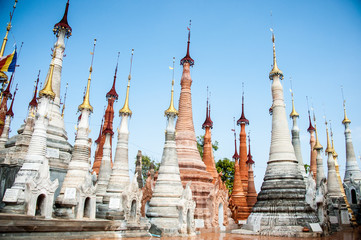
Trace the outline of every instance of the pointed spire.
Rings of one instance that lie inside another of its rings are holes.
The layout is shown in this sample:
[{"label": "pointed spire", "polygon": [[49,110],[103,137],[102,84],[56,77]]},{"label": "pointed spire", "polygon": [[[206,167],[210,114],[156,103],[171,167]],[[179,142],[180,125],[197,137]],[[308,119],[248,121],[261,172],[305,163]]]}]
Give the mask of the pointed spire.
[{"label": "pointed spire", "polygon": [[14,116],[13,109],[13,105],[15,98],[17,90],[18,90],[17,85],[16,86],[13,96],[11,104],[9,109],[6,113],[6,115],[10,115],[12,117]]},{"label": "pointed spire", "polygon": [[331,121],[330,123],[330,127],[331,135],[331,146],[333,151],[332,154],[334,158],[337,158],[338,156],[337,152],[335,150],[334,144],[333,133],[331,125]]},{"label": "pointed spire", "polygon": [[118,95],[115,89],[115,86],[117,74],[118,65],[119,57],[120,52],[118,52],[117,62],[115,70],[114,78],[112,87],[108,93],[106,95],[107,98],[113,97],[114,98],[117,100],[118,100]]},{"label": "pointed spire", "polygon": [[250,131],[248,134],[248,140],[249,148],[248,155],[248,159],[246,163],[250,165],[255,163],[253,160],[253,158],[251,154],[251,150],[250,139]]},{"label": "pointed spire", "polygon": [[7,96],[9,98],[13,97],[12,96],[11,92],[10,94],[10,89],[12,84],[13,78],[15,71],[13,71],[8,84],[6,90],[5,88],[5,92],[4,90],[2,94],[3,96]]},{"label": "pointed spire", "polygon": [[91,64],[89,71],[89,74],[87,86],[85,96],[82,104],[80,106],[79,104],[78,110],[80,111],[84,109],[88,109],[91,112],[93,112],[93,107],[90,105],[89,98],[90,84],[91,80],[92,68],[94,56],[95,49],[96,43],[96,39],[94,39],[93,52],[91,53],[92,57]]},{"label": "pointed spire", "polygon": [[234,131],[235,143],[235,152],[233,156],[232,157],[236,162],[239,158],[239,156],[237,152],[237,147],[236,138],[236,134]]},{"label": "pointed spire", "polygon": [[132,64],[134,52],[134,49],[132,49],[131,56],[130,66],[130,70],[128,78],[128,82],[126,96],[125,102],[123,107],[119,112],[119,114],[122,114],[131,116],[132,114],[132,112],[129,107],[129,92],[131,76]]},{"label": "pointed spire", "polygon": [[326,119],[325,122],[326,127],[327,143],[327,147],[325,151],[327,153],[333,153],[333,150],[330,143],[329,134],[327,125],[328,123]]},{"label": "pointed spire", "polygon": [[62,109],[61,115],[62,119],[64,117],[64,113],[66,105],[67,90],[68,88],[68,83],[67,81],[66,86],[64,97]]},{"label": "pointed spire", "polygon": [[318,138],[318,134],[316,124],[316,119],[314,111],[313,113],[313,117],[315,128],[316,142],[314,146],[314,149],[317,150],[322,150],[323,148],[323,147],[320,143]]},{"label": "pointed spire", "polygon": [[272,80],[275,75],[278,75],[282,81],[283,77],[283,72],[278,68],[276,58],[275,41],[275,36],[272,28],[271,30],[272,34],[273,50],[273,68],[270,73],[269,76],[270,79]]},{"label": "pointed spire", "polygon": [[187,52],[186,56],[182,59],[181,58],[180,64],[182,65],[186,62],[187,62],[192,66],[194,65],[194,61],[190,56],[189,50],[190,44],[190,35],[191,25],[191,21],[190,19],[189,26],[188,28],[187,26],[188,34],[187,51]]},{"label": "pointed spire", "polygon": [[341,86],[341,89],[343,101],[344,115],[344,121],[343,119],[342,124],[351,123],[351,121],[347,118],[346,111],[346,105],[345,107],[346,100],[344,98],[343,90],[343,86]]},{"label": "pointed spire", "polygon": [[61,21],[54,25],[53,31],[57,36],[59,32],[63,29],[66,31],[65,34],[66,37],[70,37],[72,32],[72,28],[69,25],[67,19],[68,12],[69,6],[69,0],[68,0],[66,6],[64,14],[62,19],[61,20]]},{"label": "pointed spire", "polygon": [[36,81],[34,93],[33,97],[29,104],[29,108],[30,106],[37,107],[38,103],[37,102],[37,96],[36,98],[37,94],[38,84],[39,83],[40,69],[38,75],[38,76]]},{"label": "pointed spire", "polygon": [[56,56],[56,49],[54,49],[52,56],[52,60],[50,66],[50,71],[46,80],[45,85],[44,83],[44,87],[39,93],[39,97],[47,96],[54,100],[55,96],[55,93],[53,92],[52,83],[54,68],[54,60]]},{"label": "pointed spire", "polygon": [[172,67],[173,73],[172,82],[171,95],[171,99],[169,108],[165,111],[165,115],[178,115],[178,112],[176,108],[175,110],[174,103],[174,73],[175,57],[173,57],[173,69]]},{"label": "pointed spire", "polygon": [[310,114],[310,112],[308,109],[309,122],[309,126],[307,130],[308,132],[315,131],[315,129],[312,125]]},{"label": "pointed spire", "polygon": [[242,83],[242,111],[240,119],[237,121],[237,125],[245,124],[247,125],[249,124],[249,120],[245,118],[244,109],[244,83]]},{"label": "pointed spire", "polygon": [[0,51],[0,57],[2,57],[4,53],[6,45],[8,38],[9,31],[10,31],[12,26],[11,25],[12,20],[16,6],[16,4],[18,1],[19,0],[15,0],[15,4],[14,2],[12,13],[10,13],[10,20],[7,26],[6,31],[5,37],[4,37],[2,45]]},{"label": "pointed spire", "polygon": [[297,117],[299,117],[299,114],[296,112],[294,104],[294,99],[292,87],[292,80],[291,83],[291,89],[290,89],[292,100],[292,112],[290,114],[290,118]]},{"label": "pointed spire", "polygon": [[208,127],[213,128],[213,121],[211,120],[210,113],[210,106],[208,96],[208,85],[207,87],[207,102],[206,113],[206,117],[205,121],[202,126],[202,129],[204,129]]}]

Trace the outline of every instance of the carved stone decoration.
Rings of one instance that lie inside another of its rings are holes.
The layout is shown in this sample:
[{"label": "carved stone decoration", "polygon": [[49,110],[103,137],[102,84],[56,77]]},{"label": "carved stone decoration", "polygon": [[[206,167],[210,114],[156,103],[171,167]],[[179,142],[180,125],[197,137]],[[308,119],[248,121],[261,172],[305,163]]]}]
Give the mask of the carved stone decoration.
[{"label": "carved stone decoration", "polygon": [[194,213],[196,205],[196,204],[192,197],[192,191],[190,187],[191,183],[192,182],[188,182],[183,192],[177,208],[178,208],[180,216],[179,217],[180,222],[179,231],[180,234],[185,234],[193,236],[195,235],[195,228]]},{"label": "carved stone decoration", "polygon": [[129,223],[133,223],[140,224],[141,218],[141,210],[140,212],[143,192],[142,191],[138,186],[137,177],[138,174],[136,173],[133,178],[133,180],[129,186],[122,194],[122,200],[124,212],[125,220]]},{"label": "carved stone decoration", "polygon": [[[328,213],[327,198],[327,183],[326,178],[322,178],[318,186],[319,186],[317,190],[316,197],[315,202],[316,200],[317,210],[317,215],[319,219],[319,222],[323,231],[324,236],[325,235],[329,235],[331,231],[331,227],[330,220]],[[318,172],[317,175],[318,177]]]}]

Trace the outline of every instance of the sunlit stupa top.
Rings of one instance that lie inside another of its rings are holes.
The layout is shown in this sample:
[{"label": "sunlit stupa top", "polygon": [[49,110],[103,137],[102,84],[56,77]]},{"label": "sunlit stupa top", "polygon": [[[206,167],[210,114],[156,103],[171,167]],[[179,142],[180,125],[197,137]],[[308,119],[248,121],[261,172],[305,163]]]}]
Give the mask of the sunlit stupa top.
[{"label": "sunlit stupa top", "polygon": [[181,59],[180,64],[182,65],[186,62],[187,62],[192,66],[194,65],[194,61],[190,56],[189,50],[190,44],[190,33],[191,21],[190,19],[189,27],[187,27],[188,31],[188,36],[187,49],[187,53],[185,57]]},{"label": "sunlit stupa top", "polygon": [[269,74],[269,78],[272,80],[275,75],[278,75],[282,81],[283,77],[283,72],[278,68],[276,58],[275,41],[275,36],[273,32],[273,30],[272,29],[272,34],[273,50],[273,67]]},{"label": "sunlit stupa top", "polygon": [[174,67],[175,59],[173,56],[173,69],[172,67],[173,73],[172,81],[171,96],[170,105],[168,109],[166,110],[165,111],[165,115],[178,115],[178,111],[177,110],[174,106]]}]

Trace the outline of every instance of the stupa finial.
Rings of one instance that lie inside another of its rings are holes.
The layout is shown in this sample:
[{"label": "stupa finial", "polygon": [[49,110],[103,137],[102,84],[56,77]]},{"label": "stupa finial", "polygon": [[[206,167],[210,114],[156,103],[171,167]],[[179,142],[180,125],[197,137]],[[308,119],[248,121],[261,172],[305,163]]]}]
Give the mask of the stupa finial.
[{"label": "stupa finial", "polygon": [[96,39],[94,39],[93,52],[91,52],[92,57],[91,64],[89,71],[89,75],[87,85],[85,96],[82,104],[80,106],[79,104],[78,110],[80,111],[84,109],[88,109],[91,112],[93,112],[93,108],[90,104],[89,98],[90,86],[92,70],[93,61],[94,57],[96,43]]},{"label": "stupa finial", "polygon": [[132,49],[131,55],[130,66],[130,70],[128,78],[128,82],[126,96],[125,102],[123,108],[118,112],[121,114],[123,114],[131,116],[132,114],[132,112],[129,107],[129,94],[130,84],[131,76],[132,64],[134,52],[134,49]]},{"label": "stupa finial", "polygon": [[173,57],[173,63],[172,72],[173,72],[172,76],[172,80],[171,95],[170,105],[168,109],[166,110],[165,111],[165,115],[169,116],[170,115],[178,115],[178,111],[177,110],[174,106],[174,73],[175,61],[175,57]]}]

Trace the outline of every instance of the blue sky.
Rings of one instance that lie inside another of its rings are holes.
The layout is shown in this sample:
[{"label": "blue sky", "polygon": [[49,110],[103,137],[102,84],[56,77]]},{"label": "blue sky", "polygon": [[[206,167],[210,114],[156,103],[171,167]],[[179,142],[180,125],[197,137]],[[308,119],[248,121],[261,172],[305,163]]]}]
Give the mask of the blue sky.
[{"label": "blue sky", "polygon": [[[205,118],[206,90],[208,85],[211,93],[211,116],[214,123],[211,137],[219,142],[219,149],[215,154],[216,159],[233,156],[233,117],[239,118],[241,113],[242,81],[245,89],[245,114],[251,123],[245,130],[251,132],[252,152],[255,162],[255,179],[257,190],[261,186],[268,159],[271,133],[271,116],[267,113],[271,103],[270,81],[268,77],[272,62],[272,48],[270,27],[275,28],[278,66],[284,72],[285,78],[283,82],[287,113],[291,113],[290,76],[292,80],[296,109],[300,115],[301,143],[304,163],[309,163],[309,139],[306,95],[316,110],[321,144],[326,147],[325,129],[323,115],[332,122],[336,150],[339,155],[340,172],[343,179],[345,164],[345,149],[342,100],[340,85],[344,87],[356,155],[361,151],[361,114],[359,110],[361,83],[361,1],[207,1],[203,0],[190,2],[178,1],[90,1],[70,1],[68,20],[74,34],[67,40],[62,75],[62,95],[67,81],[69,85],[65,116],[65,122],[70,144],[74,143],[77,106],[82,102],[82,94],[87,80],[94,37],[98,39],[94,60],[90,100],[95,110],[90,119],[91,138],[96,139],[106,103],[105,95],[111,88],[118,50],[120,53],[118,75],[116,89],[120,97],[114,108],[118,112],[124,102],[131,49],[135,48],[130,95],[130,107],[133,113],[130,123],[129,154],[131,171],[134,171],[134,160],[138,149],[158,161],[161,159],[166,121],[163,112],[169,106],[171,78],[172,74],[168,67],[172,64],[172,56],[176,57],[175,80],[175,105],[178,106],[182,68],[177,64],[186,54],[187,24],[192,19],[192,31],[190,52],[195,64],[191,71],[192,80],[193,116],[196,135],[204,134],[201,126]],[[51,58],[50,53],[56,39],[52,32],[53,26],[62,18],[66,1],[19,0],[13,21],[13,25],[5,53],[9,54],[15,41],[24,44],[19,60],[15,83],[19,83],[19,91],[14,104],[15,117],[12,122],[10,135],[14,135],[27,114],[27,104],[31,99],[33,86],[38,70],[42,71],[40,80],[44,81]],[[3,38],[13,2],[0,0],[0,37]],[[113,125],[118,127],[120,120],[117,113]]]}]

